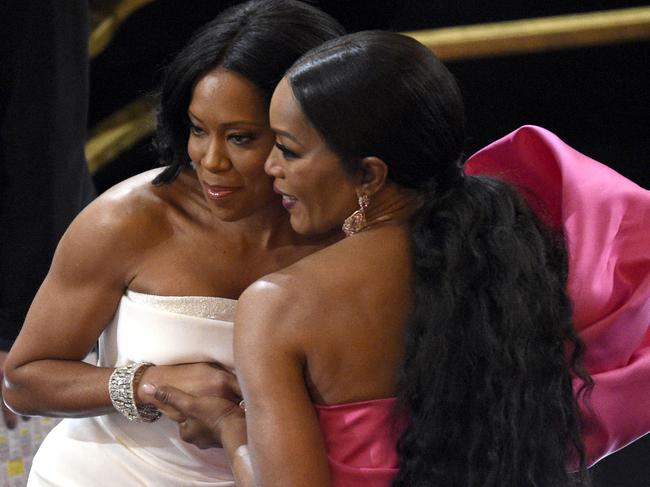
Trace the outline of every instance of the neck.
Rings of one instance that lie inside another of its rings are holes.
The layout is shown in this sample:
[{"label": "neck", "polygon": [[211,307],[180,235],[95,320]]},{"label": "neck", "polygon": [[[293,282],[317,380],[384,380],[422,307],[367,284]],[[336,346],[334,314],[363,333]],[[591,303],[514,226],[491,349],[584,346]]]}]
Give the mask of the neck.
[{"label": "neck", "polygon": [[292,230],[287,213],[278,201],[274,200],[267,205],[258,209],[250,215],[235,221],[220,221],[215,223],[234,237],[239,238],[244,242],[254,242],[256,246],[266,249],[271,249],[288,245],[297,245],[301,244],[301,237]]},{"label": "neck", "polygon": [[201,209],[203,225],[204,224],[221,233],[225,231],[234,239],[239,240],[242,247],[253,247],[270,250],[285,246],[302,246],[321,247],[333,244],[342,238],[341,232],[336,230],[325,234],[310,236],[303,236],[293,231],[289,222],[288,212],[282,207],[279,195],[265,206],[258,209],[248,216],[235,221],[224,221],[216,217],[205,200],[201,186],[194,172],[190,169],[185,169],[188,174],[192,193],[191,197]]},{"label": "neck", "polygon": [[232,238],[240,240],[240,247],[253,247],[264,250],[272,250],[284,247],[300,246],[309,247],[322,247],[330,245],[341,239],[343,235],[338,230],[318,235],[300,235],[292,229],[287,211],[282,206],[278,198],[248,216],[235,221],[225,222],[221,220],[213,222],[222,230],[228,231]]},{"label": "neck", "polygon": [[213,214],[210,205],[206,202],[202,189],[194,171],[190,169],[185,169],[192,189],[192,197],[197,205],[201,208],[201,219],[204,225],[219,232],[223,236],[225,232],[230,238],[240,242],[241,246],[251,248],[272,249],[288,245],[301,245],[303,239],[293,231],[289,223],[289,216],[282,206],[279,198],[275,198],[266,205],[257,209],[249,215],[234,221],[224,221]]},{"label": "neck", "polygon": [[371,198],[369,207],[365,211],[366,224],[363,229],[373,228],[374,226],[388,223],[395,224],[404,224],[408,222],[410,218],[419,206],[418,198],[415,192],[399,187],[393,184],[388,184]]}]

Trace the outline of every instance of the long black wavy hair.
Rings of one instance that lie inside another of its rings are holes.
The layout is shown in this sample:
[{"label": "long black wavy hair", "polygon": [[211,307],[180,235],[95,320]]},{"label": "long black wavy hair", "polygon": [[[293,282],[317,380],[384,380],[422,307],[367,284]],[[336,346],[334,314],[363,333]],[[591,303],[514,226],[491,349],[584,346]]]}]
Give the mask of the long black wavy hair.
[{"label": "long black wavy hair", "polygon": [[[389,180],[419,193],[423,203],[411,220],[415,304],[407,326],[407,345],[400,376],[399,403],[410,420],[398,443],[400,467],[394,486],[488,487],[561,487],[588,483],[577,402],[572,389],[572,377],[580,377],[585,391],[592,382],[582,366],[584,348],[572,325],[572,307],[566,295],[567,259],[562,238],[545,229],[512,187],[494,178],[464,175],[461,162],[465,137],[463,100],[453,77],[426,47],[406,36],[384,32],[360,32],[328,42],[300,59],[286,74],[295,97],[310,121],[352,174],[359,169],[358,163],[364,156],[377,156],[387,163]],[[569,461],[579,463],[578,475],[568,473]]]},{"label": "long black wavy hair", "polygon": [[187,45],[178,53],[165,70],[159,96],[160,100],[157,117],[157,127],[154,142],[161,164],[169,166],[152,181],[156,185],[171,182],[177,177],[181,169],[190,163],[187,153],[187,141],[190,125],[187,111],[195,84],[206,73],[218,67],[225,68],[246,78],[256,86],[264,100],[268,103],[275,87],[291,64],[310,49],[345,33],[343,28],[336,20],[311,5],[295,0],[253,0],[227,9],[195,33]]}]

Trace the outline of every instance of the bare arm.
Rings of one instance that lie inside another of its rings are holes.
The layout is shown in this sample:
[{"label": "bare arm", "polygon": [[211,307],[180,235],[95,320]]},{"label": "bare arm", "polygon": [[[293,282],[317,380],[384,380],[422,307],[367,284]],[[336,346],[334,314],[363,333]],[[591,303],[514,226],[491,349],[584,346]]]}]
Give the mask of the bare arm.
[{"label": "bare arm", "polygon": [[[106,386],[113,368],[100,368],[82,362],[114,315],[125,288],[136,278],[146,282],[147,278],[139,273],[143,266],[159,265],[154,248],[169,243],[169,235],[174,233],[167,216],[169,193],[154,191],[149,183],[156,171],[151,171],[124,182],[102,195],[77,217],[59,243],[51,268],[30,309],[20,334],[6,362],[5,398],[11,407],[25,414],[42,414],[58,416],[91,416],[113,411]],[[194,394],[217,394],[234,399],[238,398],[239,390],[233,375],[214,364],[198,363],[146,368],[142,381],[170,384]],[[140,403],[140,389],[135,392],[136,403]]]},{"label": "bare arm", "polygon": [[128,221],[116,212],[121,209],[106,197],[93,203],[77,217],[63,237],[56,251],[51,268],[33,302],[21,331],[5,363],[4,398],[13,409],[25,414],[45,414],[67,416],[78,416],[100,414],[109,410],[111,405],[106,386],[112,369],[94,367],[81,361],[92,348],[101,332],[111,319],[130,276],[132,253],[126,245],[129,239]]},{"label": "bare arm", "polygon": [[248,446],[250,450],[257,486],[330,486],[330,477],[324,441],[320,429],[317,416],[304,381],[303,372],[306,362],[304,351],[305,331],[310,324],[304,322],[304,308],[289,287],[262,280],[250,287],[240,298],[235,321],[235,358],[238,376],[247,407]]}]

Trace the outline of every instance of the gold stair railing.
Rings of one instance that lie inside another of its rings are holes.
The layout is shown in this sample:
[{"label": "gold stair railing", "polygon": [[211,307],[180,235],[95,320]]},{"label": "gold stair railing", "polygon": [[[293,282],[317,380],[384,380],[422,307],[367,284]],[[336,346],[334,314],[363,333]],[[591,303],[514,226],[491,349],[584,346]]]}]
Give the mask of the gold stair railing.
[{"label": "gold stair railing", "polygon": [[[617,43],[650,39],[650,6],[586,13],[435,29],[404,33],[413,37],[434,51],[438,57],[446,61],[546,51]],[[153,111],[145,99],[139,99],[112,116],[93,130],[86,145],[86,155],[91,173],[95,171],[141,139],[151,134],[155,127]],[[112,34],[128,13],[154,0],[123,0],[111,26],[103,28]],[[107,36],[98,34],[91,41],[91,52],[95,52]]]},{"label": "gold stair railing", "polygon": [[456,60],[563,49],[616,43],[650,38],[650,6],[624,9],[510,21],[410,32],[406,33],[433,50],[441,60]]},{"label": "gold stair railing", "polygon": [[129,16],[142,7],[154,1],[155,0],[121,0],[107,13],[96,27],[92,30],[89,41],[89,54],[92,59],[103,51],[107,47],[120,26]]},{"label": "gold stair railing", "polygon": [[150,135],[155,130],[155,119],[153,103],[149,97],[142,97],[130,103],[101,122],[91,130],[85,146],[85,151],[89,172],[94,173],[142,139]]}]

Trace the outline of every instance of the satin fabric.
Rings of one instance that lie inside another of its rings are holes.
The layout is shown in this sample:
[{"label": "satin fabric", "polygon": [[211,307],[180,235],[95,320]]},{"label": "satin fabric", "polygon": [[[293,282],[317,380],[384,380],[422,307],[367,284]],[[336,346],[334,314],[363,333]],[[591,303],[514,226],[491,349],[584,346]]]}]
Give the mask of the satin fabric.
[{"label": "satin fabric", "polygon": [[[574,305],[574,324],[587,347],[585,363],[595,382],[591,397],[582,402],[587,459],[589,465],[650,432],[650,193],[611,169],[569,147],[555,135],[540,127],[524,126],[478,152],[467,161],[465,168],[467,174],[493,175],[515,185],[532,208],[549,226],[562,231],[567,241],[569,257],[568,293]],[[576,380],[574,384],[576,391],[581,384]]]},{"label": "satin fabric", "polygon": [[[28,482],[28,487],[138,487],[145,486],[168,487],[234,487],[234,480],[224,450],[219,448],[201,449],[183,441],[179,436],[177,423],[164,416],[154,423],[131,422],[116,411],[102,416],[63,419],[48,435],[35,456]],[[223,298],[188,297],[150,297],[156,304],[139,302],[144,295],[128,291],[122,298],[113,320],[100,336],[98,365],[104,367],[122,366],[130,362],[151,362],[160,365],[168,365],[201,361],[218,362],[229,368],[234,366],[232,353],[234,301]],[[188,314],[194,310],[207,307],[220,317],[212,319]]]},{"label": "satin fabric", "polygon": [[397,441],[404,425],[396,421],[393,412],[395,405],[395,398],[382,399],[336,405],[315,405],[326,445],[333,487],[388,487],[398,471],[398,459],[396,449]]}]

